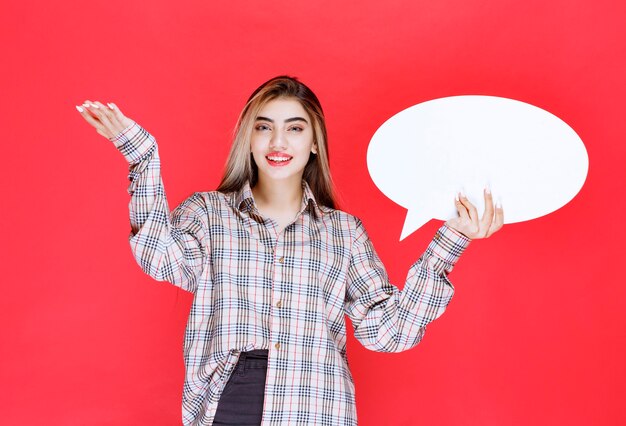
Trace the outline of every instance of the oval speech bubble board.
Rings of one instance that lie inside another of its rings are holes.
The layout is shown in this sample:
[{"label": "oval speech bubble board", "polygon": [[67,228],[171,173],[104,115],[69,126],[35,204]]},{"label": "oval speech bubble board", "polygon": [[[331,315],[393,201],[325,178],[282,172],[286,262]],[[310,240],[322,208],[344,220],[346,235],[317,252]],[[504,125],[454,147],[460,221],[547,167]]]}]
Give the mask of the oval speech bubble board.
[{"label": "oval speech bubble board", "polygon": [[506,98],[487,96],[454,96],[427,101],[403,110],[389,119],[376,131],[368,147],[367,162],[369,172],[375,184],[387,197],[408,210],[400,240],[405,238],[432,218],[447,220],[457,215],[454,199],[456,192],[463,191],[477,208],[481,217],[484,210],[483,189],[489,185],[496,200],[500,199],[503,205],[506,223],[522,222],[546,215],[565,205],[579,192],[586,178],[588,167],[588,156],[582,141],[571,127],[554,115],[533,105]]}]

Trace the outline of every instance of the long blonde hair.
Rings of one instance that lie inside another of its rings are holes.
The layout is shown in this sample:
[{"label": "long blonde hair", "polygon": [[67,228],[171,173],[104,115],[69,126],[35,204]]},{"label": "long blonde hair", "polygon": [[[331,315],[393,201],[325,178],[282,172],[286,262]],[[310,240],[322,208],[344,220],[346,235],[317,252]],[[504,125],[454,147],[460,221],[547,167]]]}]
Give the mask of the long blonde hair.
[{"label": "long blonde hair", "polygon": [[336,208],[335,194],[330,172],[325,119],[321,105],[315,94],[305,85],[295,78],[287,76],[278,76],[267,81],[254,91],[248,100],[241,113],[238,120],[233,141],[226,165],[224,174],[217,190],[225,193],[239,191],[248,180],[252,188],[258,181],[258,169],[250,151],[250,141],[254,125],[258,114],[265,104],[277,98],[292,98],[298,100],[312,120],[314,141],[317,147],[317,155],[310,154],[309,160],[304,170],[303,178],[309,185],[318,203],[331,208]]}]

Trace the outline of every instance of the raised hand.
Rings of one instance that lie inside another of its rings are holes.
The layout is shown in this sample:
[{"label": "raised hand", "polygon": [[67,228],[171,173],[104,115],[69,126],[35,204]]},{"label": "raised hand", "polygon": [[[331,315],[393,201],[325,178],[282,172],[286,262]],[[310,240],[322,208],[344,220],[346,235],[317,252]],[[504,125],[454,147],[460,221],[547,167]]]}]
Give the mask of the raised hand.
[{"label": "raised hand", "polygon": [[494,208],[493,198],[491,193],[488,189],[484,189],[485,208],[483,216],[479,220],[477,211],[475,207],[467,198],[463,193],[458,193],[455,203],[459,216],[447,221],[446,225],[461,233],[471,239],[488,238],[502,227],[504,222],[503,213],[503,208],[498,203]]},{"label": "raised hand", "polygon": [[97,101],[94,102],[87,100],[80,106],[76,106],[76,108],[86,121],[95,128],[98,133],[108,139],[112,138],[135,122],[127,117],[125,117],[116,105],[110,102],[106,106]]}]

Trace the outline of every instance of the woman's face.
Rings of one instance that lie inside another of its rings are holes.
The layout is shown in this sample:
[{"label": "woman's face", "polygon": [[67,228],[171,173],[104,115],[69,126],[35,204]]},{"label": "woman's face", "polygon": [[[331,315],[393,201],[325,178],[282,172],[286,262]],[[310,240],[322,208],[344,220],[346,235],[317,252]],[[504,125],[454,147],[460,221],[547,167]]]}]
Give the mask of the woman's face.
[{"label": "woman's face", "polygon": [[310,153],[317,153],[317,148],[313,136],[313,124],[309,116],[298,100],[294,98],[278,98],[267,103],[259,112],[254,124],[251,140],[251,152],[258,168],[259,180],[264,182],[292,180],[300,184],[304,169],[309,159]]}]

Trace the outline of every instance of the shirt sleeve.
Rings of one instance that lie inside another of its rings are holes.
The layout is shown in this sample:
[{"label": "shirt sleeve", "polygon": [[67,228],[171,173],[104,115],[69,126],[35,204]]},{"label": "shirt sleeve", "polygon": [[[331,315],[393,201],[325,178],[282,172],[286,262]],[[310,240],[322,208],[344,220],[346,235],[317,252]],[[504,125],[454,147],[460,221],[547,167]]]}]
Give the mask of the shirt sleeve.
[{"label": "shirt sleeve", "polygon": [[423,255],[410,268],[402,291],[390,283],[384,266],[378,256],[361,222],[357,218],[356,237],[352,249],[346,291],[346,312],[353,325],[356,338],[368,349],[383,352],[399,352],[412,348],[420,342],[424,334],[426,325],[443,314],[454,293],[454,289],[447,276],[464,250],[471,240],[444,225],[439,229]]},{"label": "shirt sleeve", "polygon": [[200,193],[195,193],[170,213],[163,185],[157,144],[153,136],[137,124],[133,123],[110,140],[129,162],[129,181],[128,192],[130,196],[129,210],[131,230],[129,238],[131,249],[136,260],[144,271],[157,280],[170,282],[188,291],[195,291],[197,284],[197,277],[201,274],[207,254],[207,222],[206,205]]}]

